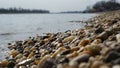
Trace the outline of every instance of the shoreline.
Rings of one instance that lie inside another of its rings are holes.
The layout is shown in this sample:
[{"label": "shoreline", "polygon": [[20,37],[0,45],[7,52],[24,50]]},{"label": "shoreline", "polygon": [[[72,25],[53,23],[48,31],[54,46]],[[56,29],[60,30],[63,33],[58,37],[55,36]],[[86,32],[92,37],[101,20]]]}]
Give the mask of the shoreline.
[{"label": "shoreline", "polygon": [[[6,67],[11,68],[9,67],[20,68],[27,68],[25,67],[32,68],[49,68],[47,67],[54,68],[101,68],[120,67],[120,44],[120,10],[116,11],[109,12],[101,13],[100,14],[100,15],[92,18],[85,22],[87,23],[84,28],[73,30],[69,30],[65,32],[51,33],[47,33],[43,36],[36,35],[38,36],[34,37],[30,37],[30,38],[23,41],[16,41],[13,43],[9,43],[8,47],[10,50],[9,55],[5,60],[1,61],[0,62],[0,67]],[[114,57],[112,56],[113,54],[114,56]]]}]

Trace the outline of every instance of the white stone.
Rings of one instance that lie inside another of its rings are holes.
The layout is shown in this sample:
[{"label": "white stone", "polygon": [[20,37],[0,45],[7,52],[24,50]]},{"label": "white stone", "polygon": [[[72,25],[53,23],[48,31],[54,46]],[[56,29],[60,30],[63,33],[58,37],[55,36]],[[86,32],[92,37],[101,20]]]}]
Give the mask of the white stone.
[{"label": "white stone", "polygon": [[120,68],[120,65],[115,65],[111,68]]},{"label": "white stone", "polygon": [[116,37],[117,42],[120,42],[120,34],[117,34]]}]

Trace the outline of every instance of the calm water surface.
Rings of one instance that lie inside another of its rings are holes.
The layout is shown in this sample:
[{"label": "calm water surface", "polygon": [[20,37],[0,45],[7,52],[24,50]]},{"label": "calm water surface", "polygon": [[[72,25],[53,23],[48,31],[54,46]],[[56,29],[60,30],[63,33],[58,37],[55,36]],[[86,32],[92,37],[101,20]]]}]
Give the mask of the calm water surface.
[{"label": "calm water surface", "polygon": [[0,54],[1,58],[0,59],[4,59],[2,58],[7,54],[4,54],[8,51],[7,47],[7,43],[11,42],[12,41],[19,40],[23,40],[29,37],[30,36],[35,36],[37,34],[41,35],[46,32],[50,32],[54,33],[68,30],[78,29],[84,26],[84,24],[80,23],[72,23],[68,21],[77,20],[85,20],[90,18],[96,15],[97,14],[1,14],[0,17],[0,50],[1,56]]}]

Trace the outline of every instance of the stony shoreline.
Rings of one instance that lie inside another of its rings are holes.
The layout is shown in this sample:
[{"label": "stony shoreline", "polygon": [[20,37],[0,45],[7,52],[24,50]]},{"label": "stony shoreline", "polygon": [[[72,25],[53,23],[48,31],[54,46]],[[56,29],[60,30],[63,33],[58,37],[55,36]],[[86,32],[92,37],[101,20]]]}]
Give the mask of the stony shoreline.
[{"label": "stony shoreline", "polygon": [[73,30],[69,30],[65,32],[51,33],[47,33],[43,36],[36,35],[38,36],[34,37],[30,37],[30,38],[23,41],[16,41],[13,43],[9,43],[8,46],[9,50],[10,48],[9,57],[6,57],[6,59],[2,61],[0,61],[0,67],[5,68],[120,68],[120,11],[118,10],[119,11],[115,11],[103,13],[100,15],[90,19],[91,20],[86,21],[86,25],[84,28]]}]

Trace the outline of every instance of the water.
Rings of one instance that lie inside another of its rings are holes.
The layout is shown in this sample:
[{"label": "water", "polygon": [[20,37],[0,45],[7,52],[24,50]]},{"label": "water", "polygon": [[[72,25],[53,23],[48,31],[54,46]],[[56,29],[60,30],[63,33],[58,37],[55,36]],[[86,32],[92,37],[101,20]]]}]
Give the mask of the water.
[{"label": "water", "polygon": [[96,15],[97,14],[1,14],[0,17],[0,50],[1,56],[0,54],[1,58],[0,59],[3,59],[4,55],[6,55],[5,53],[8,51],[7,47],[7,43],[11,42],[12,41],[19,40],[23,40],[29,37],[30,36],[35,36],[37,34],[41,35],[46,32],[50,32],[54,33],[68,30],[78,29],[84,26],[84,24],[80,23],[71,23],[68,21],[77,20],[85,20],[90,18]]}]

